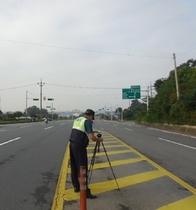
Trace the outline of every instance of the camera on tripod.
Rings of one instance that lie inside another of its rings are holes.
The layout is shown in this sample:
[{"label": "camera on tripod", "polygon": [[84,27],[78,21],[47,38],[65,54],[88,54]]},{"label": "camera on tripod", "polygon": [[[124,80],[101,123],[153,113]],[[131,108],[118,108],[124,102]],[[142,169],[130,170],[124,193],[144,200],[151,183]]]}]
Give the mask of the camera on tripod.
[{"label": "camera on tripod", "polygon": [[97,136],[96,134],[97,138],[101,138],[102,136],[102,135],[100,131],[95,131],[93,132],[97,134]]},{"label": "camera on tripod", "polygon": [[97,138],[101,138],[102,136],[101,132],[98,132],[97,137]]},{"label": "camera on tripod", "polygon": [[[108,156],[104,145],[103,142],[101,142],[97,141],[95,146],[93,155],[91,161],[88,171],[88,183],[90,183],[91,178],[94,164],[95,162],[96,153],[98,152],[98,154],[100,150],[99,146],[100,148],[100,144],[102,145],[106,156],[110,167],[113,174],[114,178],[116,182],[116,184],[119,190],[120,190],[119,186],[117,182],[116,177],[112,168],[111,163]],[[101,132],[99,131],[94,131],[94,134],[96,134],[97,138],[101,138],[102,136]]]}]

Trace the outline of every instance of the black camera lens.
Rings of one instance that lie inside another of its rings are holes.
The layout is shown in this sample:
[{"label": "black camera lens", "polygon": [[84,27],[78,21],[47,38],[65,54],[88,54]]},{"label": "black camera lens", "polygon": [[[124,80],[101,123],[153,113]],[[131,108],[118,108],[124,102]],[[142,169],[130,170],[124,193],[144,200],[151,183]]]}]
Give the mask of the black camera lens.
[{"label": "black camera lens", "polygon": [[103,135],[99,133],[100,134],[97,134],[98,139],[99,138]]}]

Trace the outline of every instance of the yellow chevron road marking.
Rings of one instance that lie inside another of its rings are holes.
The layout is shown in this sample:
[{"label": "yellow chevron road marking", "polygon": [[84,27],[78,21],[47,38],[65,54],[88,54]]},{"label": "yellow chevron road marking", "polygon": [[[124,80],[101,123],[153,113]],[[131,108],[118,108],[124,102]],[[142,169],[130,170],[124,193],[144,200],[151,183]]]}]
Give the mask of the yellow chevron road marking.
[{"label": "yellow chevron road marking", "polygon": [[[126,187],[145,182],[153,180],[164,176],[168,176],[175,181],[193,193],[194,195],[167,205],[161,207],[156,210],[196,210],[196,189],[174,175],[160,166],[143,155],[122,141],[111,134],[104,132],[101,133],[104,135],[104,142],[105,148],[122,148],[123,146],[128,149],[113,151],[106,152],[108,155],[112,155],[126,153],[135,153],[139,157],[130,159],[113,161],[111,162],[112,166],[116,166],[124,164],[128,164],[145,160],[150,164],[154,166],[158,170],[146,172],[129,176],[123,177],[116,180],[120,188]],[[68,200],[67,201],[79,199],[80,193],[74,193],[73,188],[69,189],[66,189],[66,177],[69,172],[70,174],[70,168],[68,168],[69,152],[69,144],[68,144],[60,173],[58,182],[53,201],[52,208],[51,210],[62,210],[63,208],[64,200]],[[106,192],[117,189],[117,186],[115,180],[110,180],[102,182],[90,184],[90,187],[93,194],[98,194]],[[103,163],[98,163],[94,165],[94,169],[109,167],[108,161]],[[90,141],[89,147],[90,146],[92,147],[88,149],[93,149],[95,145],[95,142]],[[96,153],[96,156],[100,156],[104,155],[105,157],[105,152]],[[89,153],[87,157],[92,157],[93,153]]]},{"label": "yellow chevron road marking", "polygon": [[[120,178],[116,180],[119,186],[119,188],[127,187],[133,185],[149,181],[165,176],[163,173],[157,170],[156,171],[144,172],[144,173],[128,176],[121,178]],[[90,183],[91,192],[92,190],[93,194],[98,194],[106,192],[113,190],[118,189],[116,185],[116,184],[115,180],[111,180],[107,181],[97,183],[91,184]],[[68,201],[79,199],[80,193],[74,193],[73,188],[65,190],[64,194],[64,198],[67,202]]]},{"label": "yellow chevron road marking", "polygon": [[[118,144],[120,145],[115,145],[105,146],[105,148],[114,148],[121,147],[126,147],[123,145]],[[96,147],[87,147],[87,150],[92,150]]]},{"label": "yellow chevron road marking", "polygon": [[[112,141],[108,140],[103,142],[105,146],[106,143],[107,144],[116,143],[120,143],[120,141],[114,140],[115,139],[111,140]],[[89,142],[90,147],[92,145],[96,146],[94,145],[97,143],[94,142]]]},{"label": "yellow chevron road marking", "polygon": [[[109,162],[111,163],[111,166],[115,166],[128,164],[133,163],[139,162],[145,159],[139,158],[135,158],[131,159],[126,159]],[[93,169],[97,169],[102,168],[110,167],[109,163],[107,162],[103,162],[105,163],[98,163],[94,165]]]},{"label": "yellow chevron road marking", "polygon": [[[131,159],[126,159],[114,161],[109,162],[111,163],[111,166],[115,166],[128,164],[133,163],[140,162],[146,159],[140,158],[133,158]],[[93,167],[93,169],[97,169],[110,167],[109,163],[107,162],[103,162],[105,163],[95,163]],[[69,167],[67,172],[70,173],[71,173],[71,169]],[[89,169],[89,166],[88,167]]]},{"label": "yellow chevron road marking", "polygon": [[[132,150],[128,149],[130,150],[125,150],[111,151],[107,152],[108,155],[112,155],[126,153],[130,153],[134,150]],[[97,155],[95,156],[101,156],[105,155],[105,152],[100,152],[95,154]],[[89,153],[88,156],[88,157],[92,157],[93,155],[93,153]]]},{"label": "yellow chevron road marking", "polygon": [[145,158],[148,163],[149,163],[162,172],[168,176],[173,180],[193,193],[196,194],[196,188],[193,187],[173,174],[160,166],[145,156],[141,154],[141,153],[134,149],[133,148],[122,141],[111,134],[111,136],[113,136],[113,138],[118,140],[119,141],[126,147],[131,149],[134,153],[138,155],[142,158]]},{"label": "yellow chevron road marking", "polygon": [[173,203],[167,205],[157,209],[158,210],[195,210],[196,208],[196,195],[193,195],[184,199],[182,199]]}]

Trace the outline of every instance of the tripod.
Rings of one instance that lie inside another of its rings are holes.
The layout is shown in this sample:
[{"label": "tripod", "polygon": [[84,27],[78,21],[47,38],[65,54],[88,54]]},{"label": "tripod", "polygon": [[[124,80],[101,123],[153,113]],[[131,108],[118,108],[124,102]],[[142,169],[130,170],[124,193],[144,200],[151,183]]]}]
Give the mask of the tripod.
[{"label": "tripod", "polygon": [[104,142],[96,142],[95,149],[94,147],[94,152],[92,157],[90,167],[89,165],[88,175],[88,179],[89,179],[88,183],[90,184],[90,182],[91,178],[94,165],[95,161],[96,152],[98,152],[99,154],[100,148],[100,143],[101,143],[103,148],[109,164],[110,166],[110,168],[111,170],[116,183],[118,190],[120,190],[119,186],[117,182],[117,180],[112,167],[111,164],[111,163],[108,156],[107,152],[103,143]]}]

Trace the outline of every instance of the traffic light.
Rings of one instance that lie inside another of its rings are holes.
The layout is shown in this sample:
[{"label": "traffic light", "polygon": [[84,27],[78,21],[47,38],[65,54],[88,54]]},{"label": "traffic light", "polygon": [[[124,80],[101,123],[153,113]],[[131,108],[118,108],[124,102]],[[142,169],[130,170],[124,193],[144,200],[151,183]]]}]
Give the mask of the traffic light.
[{"label": "traffic light", "polygon": [[54,101],[54,98],[48,98],[48,101]]},{"label": "traffic light", "polygon": [[35,98],[36,99],[32,99],[35,101],[39,101],[39,99]]}]

